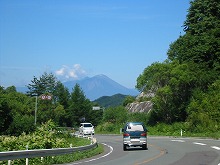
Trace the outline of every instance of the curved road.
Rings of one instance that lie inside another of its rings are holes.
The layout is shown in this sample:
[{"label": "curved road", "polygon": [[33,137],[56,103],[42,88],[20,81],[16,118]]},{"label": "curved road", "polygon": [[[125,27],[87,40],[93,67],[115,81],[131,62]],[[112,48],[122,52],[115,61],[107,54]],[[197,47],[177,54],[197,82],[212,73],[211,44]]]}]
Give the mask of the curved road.
[{"label": "curved road", "polygon": [[87,159],[67,164],[92,165],[220,165],[220,140],[205,139],[183,138],[154,137],[148,137],[148,150],[143,150],[137,147],[131,149],[127,151],[123,151],[122,144],[122,136],[114,135],[95,135],[95,137],[99,143],[103,144],[105,148],[105,152],[103,154]]}]

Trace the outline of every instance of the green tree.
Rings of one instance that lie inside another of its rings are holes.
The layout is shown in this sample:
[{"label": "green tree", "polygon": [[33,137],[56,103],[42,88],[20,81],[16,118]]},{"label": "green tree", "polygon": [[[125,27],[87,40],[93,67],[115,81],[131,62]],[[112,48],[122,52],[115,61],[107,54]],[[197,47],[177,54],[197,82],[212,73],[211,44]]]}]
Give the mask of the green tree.
[{"label": "green tree", "polygon": [[103,120],[106,122],[115,123],[119,124],[124,123],[127,121],[128,117],[128,112],[123,106],[119,106],[117,107],[113,107],[107,108],[104,112]]},{"label": "green tree", "polygon": [[55,89],[54,94],[55,96],[53,97],[57,97],[54,99],[56,99],[56,103],[57,102],[63,106],[65,110],[69,105],[68,105],[70,97],[70,92],[69,94],[68,88],[67,88],[59,81],[58,80],[56,87],[55,86],[56,91]]},{"label": "green tree", "polygon": [[90,122],[91,119],[90,114],[91,116],[92,107],[92,103],[86,97],[84,94],[83,90],[80,88],[79,84],[76,84],[73,89],[73,93],[72,91],[69,105],[70,104],[69,108],[67,110],[67,116],[68,120],[67,121],[67,126],[71,126],[70,127],[79,125],[80,122],[86,122],[84,121]]},{"label": "green tree", "polygon": [[[154,123],[160,122],[171,123],[178,121],[186,121],[188,116],[189,121],[193,121],[197,122],[202,120],[211,121],[209,114],[203,112],[197,115],[196,114],[197,99],[210,102],[210,105],[212,99],[207,99],[203,93],[207,93],[210,85],[219,80],[220,62],[220,18],[220,3],[216,0],[193,0],[187,14],[186,20],[184,23],[184,28],[185,34],[180,36],[176,41],[171,44],[167,53],[168,59],[162,63],[154,63],[145,69],[142,75],[138,76],[136,87],[141,91],[147,92],[152,91],[156,94],[152,101],[154,102],[153,109],[150,115],[149,122]],[[211,107],[210,111],[214,111]]]},{"label": "green tree", "polygon": [[135,101],[135,97],[131,96],[127,96],[124,100],[123,102],[123,106],[127,106],[126,105]]},{"label": "green tree", "polygon": [[29,85],[27,86],[29,90],[28,93],[30,95],[37,95],[39,96],[46,93],[49,94],[54,94],[55,88],[57,84],[57,80],[55,76],[51,73],[48,73],[44,72],[44,74],[39,78],[38,78],[34,76],[33,80],[31,80],[31,84],[27,84]]},{"label": "green tree", "polygon": [[162,87],[166,85],[167,85],[168,82],[170,78],[170,73],[171,67],[169,62],[167,61],[166,61],[162,63],[156,62],[152,64],[146,68],[144,70],[142,74],[137,78],[137,82],[136,87],[139,91],[150,92],[154,93],[158,90],[157,89]]},{"label": "green tree", "polygon": [[10,109],[7,99],[9,98],[4,94],[2,93],[4,92],[0,92],[0,132],[1,134],[5,133],[5,132],[9,127],[13,120],[11,113],[11,107]]},{"label": "green tree", "polygon": [[16,91],[14,87],[12,86],[13,87],[9,87],[4,90],[0,92],[0,98],[1,96],[0,103],[0,111],[1,115],[0,116],[1,120],[0,125],[1,133],[3,134],[18,135],[22,133],[23,132],[31,132],[35,129],[33,113],[34,103],[34,101],[32,105],[32,101],[31,98],[30,98],[24,94],[17,92]]},{"label": "green tree", "polygon": [[[60,112],[55,110],[60,109],[60,106],[62,106],[64,110],[63,112],[66,112],[66,110],[69,106],[69,102],[70,96],[68,89],[59,81],[57,79],[52,73],[46,73],[46,71],[43,75],[38,78],[34,77],[34,78],[28,86],[29,92],[28,90],[28,95],[37,95],[38,99],[37,104],[37,122],[40,123],[44,123],[48,121],[49,120],[56,120],[58,124],[59,123],[65,123],[62,121],[66,119],[66,113],[62,114]],[[51,95],[52,99],[53,100],[42,100],[40,96],[44,94],[47,95]]]},{"label": "green tree", "polygon": [[200,132],[205,130],[209,132],[215,132],[219,131],[220,127],[220,92],[219,94],[220,88],[220,80],[218,80],[214,82],[214,83],[210,85],[208,90],[205,92],[200,91],[202,90],[194,90],[193,96],[189,105],[187,109],[187,111],[189,115],[188,121],[190,125],[190,130],[196,132],[194,131]]},{"label": "green tree", "polygon": [[186,19],[184,23],[184,29],[186,33],[178,38],[175,42],[170,45],[168,52],[168,57],[171,61],[176,59],[182,62],[192,62],[197,63],[211,69],[220,70],[220,32],[220,4],[218,0],[195,0],[191,1],[191,5],[188,12]]}]

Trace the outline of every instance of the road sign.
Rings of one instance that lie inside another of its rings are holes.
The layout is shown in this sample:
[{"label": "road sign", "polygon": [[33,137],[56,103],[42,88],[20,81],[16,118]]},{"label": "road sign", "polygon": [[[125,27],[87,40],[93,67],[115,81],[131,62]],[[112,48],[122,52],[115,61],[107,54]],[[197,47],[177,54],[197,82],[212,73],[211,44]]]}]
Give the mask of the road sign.
[{"label": "road sign", "polygon": [[52,98],[52,96],[50,95],[46,95],[44,94],[39,97],[43,100],[51,100]]},{"label": "road sign", "polygon": [[95,106],[91,109],[94,110],[100,110],[101,108],[99,106]]}]

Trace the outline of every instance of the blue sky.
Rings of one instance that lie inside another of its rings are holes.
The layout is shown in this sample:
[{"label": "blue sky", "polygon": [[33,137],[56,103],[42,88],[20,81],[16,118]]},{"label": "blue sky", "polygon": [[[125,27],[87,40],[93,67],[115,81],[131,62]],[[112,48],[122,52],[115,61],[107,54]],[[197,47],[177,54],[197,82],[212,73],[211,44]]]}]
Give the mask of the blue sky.
[{"label": "blue sky", "polygon": [[54,73],[59,80],[64,81],[82,78],[86,76],[91,77],[99,74],[103,74],[124,86],[130,88],[134,88],[136,84],[136,79],[144,70],[148,66],[155,62],[162,62],[167,58],[166,54],[170,44],[176,40],[183,31],[182,25],[185,20],[189,6],[189,0],[157,0],[153,1],[145,0],[113,0],[109,1],[105,0],[30,0],[0,0],[0,85],[6,87],[13,85],[18,86],[25,86],[32,80],[34,76],[39,77],[45,72]]}]

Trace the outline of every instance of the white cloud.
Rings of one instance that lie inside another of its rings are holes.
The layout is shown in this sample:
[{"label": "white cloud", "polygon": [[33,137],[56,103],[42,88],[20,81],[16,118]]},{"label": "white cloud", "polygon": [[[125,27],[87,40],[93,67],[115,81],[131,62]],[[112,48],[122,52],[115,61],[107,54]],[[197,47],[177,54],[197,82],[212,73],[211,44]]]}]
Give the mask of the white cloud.
[{"label": "white cloud", "polygon": [[74,64],[73,67],[71,67],[64,65],[59,69],[56,71],[55,72],[55,73],[58,77],[59,79],[64,80],[75,80],[80,79],[86,76],[87,76],[87,72],[82,68],[80,64]]},{"label": "white cloud", "polygon": [[55,71],[56,75],[61,76],[64,74],[65,70],[64,66],[63,68],[59,69],[60,70]]}]

